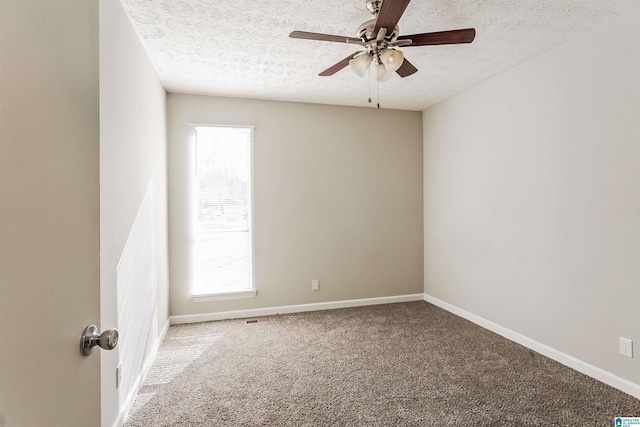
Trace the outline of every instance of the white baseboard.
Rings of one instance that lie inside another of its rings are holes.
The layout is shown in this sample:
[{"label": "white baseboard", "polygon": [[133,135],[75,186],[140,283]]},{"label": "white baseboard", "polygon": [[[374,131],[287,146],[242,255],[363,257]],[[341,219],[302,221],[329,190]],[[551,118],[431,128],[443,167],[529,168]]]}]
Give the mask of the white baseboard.
[{"label": "white baseboard", "polygon": [[441,308],[470,321],[480,326],[528,348],[595,379],[633,396],[640,399],[640,385],[634,383],[588,363],[562,352],[502,326],[429,295],[425,293],[424,300]]},{"label": "white baseboard", "polygon": [[143,365],[141,372],[136,379],[132,388],[124,403],[120,409],[118,416],[114,422],[112,427],[122,427],[132,408],[141,386],[147,376],[160,347],[160,346],[166,335],[170,326],[170,319],[167,319],[160,333]]},{"label": "white baseboard", "polygon": [[412,294],[406,295],[338,301],[284,306],[219,312],[190,315],[170,316],[171,324],[195,323],[199,322],[243,318],[303,312],[342,308],[403,302],[418,301],[424,300],[423,294]]}]

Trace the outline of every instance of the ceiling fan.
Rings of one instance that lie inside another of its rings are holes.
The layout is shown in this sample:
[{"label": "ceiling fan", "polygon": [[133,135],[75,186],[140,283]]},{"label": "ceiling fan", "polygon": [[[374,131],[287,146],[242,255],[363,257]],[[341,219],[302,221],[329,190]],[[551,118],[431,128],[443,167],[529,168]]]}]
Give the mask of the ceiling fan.
[{"label": "ceiling fan", "polygon": [[349,65],[358,76],[363,76],[372,63],[376,65],[378,82],[389,79],[395,71],[400,77],[407,77],[418,71],[416,67],[404,58],[404,54],[396,48],[401,47],[435,45],[470,43],[474,40],[476,32],[474,28],[415,34],[400,36],[397,24],[411,0],[365,0],[367,9],[376,17],[364,23],[358,29],[357,37],[350,37],[299,31],[292,31],[288,37],[295,38],[353,44],[361,46],[365,50],[355,52],[320,73],[319,76],[330,76]]}]

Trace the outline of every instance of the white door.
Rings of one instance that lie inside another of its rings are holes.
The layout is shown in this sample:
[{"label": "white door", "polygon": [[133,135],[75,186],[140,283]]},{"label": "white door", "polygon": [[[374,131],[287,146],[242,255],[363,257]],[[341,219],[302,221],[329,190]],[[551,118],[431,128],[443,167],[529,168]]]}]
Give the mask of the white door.
[{"label": "white door", "polygon": [[100,320],[99,122],[98,29],[98,0],[0,0],[0,426],[100,426],[100,350],[87,357],[80,356],[79,340],[84,327]]}]

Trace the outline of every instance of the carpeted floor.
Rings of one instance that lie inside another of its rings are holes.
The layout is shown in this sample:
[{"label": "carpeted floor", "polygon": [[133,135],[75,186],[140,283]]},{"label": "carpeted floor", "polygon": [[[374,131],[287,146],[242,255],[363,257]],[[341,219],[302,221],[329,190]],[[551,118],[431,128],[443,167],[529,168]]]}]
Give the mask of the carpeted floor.
[{"label": "carpeted floor", "polygon": [[425,302],[412,302],[256,318],[258,323],[248,323],[246,319],[171,326],[125,426],[358,426],[613,426],[615,416],[640,416],[640,400],[634,398]]}]

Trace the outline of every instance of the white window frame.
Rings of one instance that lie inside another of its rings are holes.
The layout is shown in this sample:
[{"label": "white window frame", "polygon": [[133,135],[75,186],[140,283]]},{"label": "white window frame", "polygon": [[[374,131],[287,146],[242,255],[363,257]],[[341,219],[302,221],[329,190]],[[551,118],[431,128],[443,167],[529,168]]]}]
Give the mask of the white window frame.
[{"label": "white window frame", "polygon": [[[190,201],[192,208],[193,215],[191,223],[191,239],[192,249],[191,253],[192,259],[191,265],[192,271],[191,277],[194,282],[191,286],[191,294],[193,302],[204,302],[251,298],[255,297],[257,293],[255,279],[255,254],[254,215],[255,197],[254,190],[255,186],[254,159],[255,127],[248,125],[209,124],[191,123],[190,125],[192,138],[191,139],[194,149],[192,165],[193,172],[192,177],[192,184]],[[198,242],[198,238],[195,225],[197,221],[198,210],[197,209],[199,195],[197,173],[197,129],[206,127],[215,128],[228,128],[245,129],[249,130],[250,158],[249,201],[248,222],[249,228],[250,254],[250,288],[241,291],[221,292],[213,292],[205,293],[197,291],[197,285],[195,282],[198,276],[196,273],[198,267],[196,263],[195,255]]]}]

